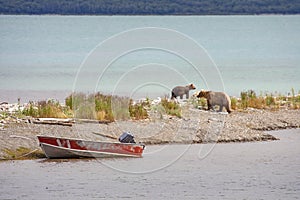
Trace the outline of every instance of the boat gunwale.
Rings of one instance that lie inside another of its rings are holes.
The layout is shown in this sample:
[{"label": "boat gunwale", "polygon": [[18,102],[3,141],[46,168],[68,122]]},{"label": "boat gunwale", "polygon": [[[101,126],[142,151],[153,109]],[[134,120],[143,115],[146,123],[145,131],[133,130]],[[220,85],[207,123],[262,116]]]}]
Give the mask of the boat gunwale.
[{"label": "boat gunwale", "polygon": [[[93,153],[96,154],[113,155],[121,157],[138,157],[136,158],[142,157],[142,153],[141,155],[129,154],[124,154],[108,152],[98,151],[83,150],[70,148],[63,147],[49,144],[41,142],[40,144],[42,149],[43,148],[42,145],[49,146],[47,147],[57,148],[62,150],[71,151],[79,152],[90,153],[92,155]],[[85,157],[83,156],[77,155],[80,157]],[[90,156],[92,157],[96,157],[97,156]],[[46,155],[48,154],[44,151]],[[50,157],[51,159],[51,156]]]},{"label": "boat gunwale", "polygon": [[[100,141],[96,141],[81,139],[71,138],[61,137],[51,136],[38,135],[36,136],[39,141],[39,137],[43,137],[57,139],[61,139],[72,140],[76,141],[89,142],[97,143],[108,144],[113,144],[124,145],[128,146],[129,145],[134,146],[138,146],[143,148],[144,150],[145,145],[141,143],[129,143],[113,142],[108,142]],[[43,142],[38,141],[41,143]]]}]

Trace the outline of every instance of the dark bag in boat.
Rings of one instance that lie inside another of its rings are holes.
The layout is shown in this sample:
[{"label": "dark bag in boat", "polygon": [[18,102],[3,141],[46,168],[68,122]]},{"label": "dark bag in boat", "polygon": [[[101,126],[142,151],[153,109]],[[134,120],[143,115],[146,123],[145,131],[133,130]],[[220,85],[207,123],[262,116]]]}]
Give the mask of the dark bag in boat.
[{"label": "dark bag in boat", "polygon": [[119,141],[122,143],[136,143],[134,140],[134,136],[131,134],[127,132],[125,132],[119,137]]}]

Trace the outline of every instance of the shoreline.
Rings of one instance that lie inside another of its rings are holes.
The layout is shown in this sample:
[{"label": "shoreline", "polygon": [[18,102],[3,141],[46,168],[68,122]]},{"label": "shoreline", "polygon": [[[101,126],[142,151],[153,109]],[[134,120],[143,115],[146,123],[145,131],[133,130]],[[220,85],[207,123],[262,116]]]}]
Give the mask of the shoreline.
[{"label": "shoreline", "polygon": [[[72,138],[79,138],[88,140],[109,141],[117,141],[110,138],[101,136],[96,133],[103,133],[117,138],[125,131],[130,131],[135,137],[136,142],[140,142],[146,145],[171,144],[217,143],[232,143],[279,140],[267,131],[300,128],[300,123],[299,119],[300,114],[300,110],[282,109],[275,111],[259,109],[249,109],[242,111],[235,111],[229,114],[206,111],[193,108],[188,108],[183,114],[182,118],[166,115],[162,117],[152,116],[148,119],[142,120],[136,120],[118,121],[110,123],[74,123],[70,126],[43,124],[35,124],[28,119],[10,119],[0,131],[0,160],[29,159],[40,158],[44,156],[38,144],[36,135],[48,135]],[[37,154],[27,157],[23,155],[28,154],[32,152]]]}]

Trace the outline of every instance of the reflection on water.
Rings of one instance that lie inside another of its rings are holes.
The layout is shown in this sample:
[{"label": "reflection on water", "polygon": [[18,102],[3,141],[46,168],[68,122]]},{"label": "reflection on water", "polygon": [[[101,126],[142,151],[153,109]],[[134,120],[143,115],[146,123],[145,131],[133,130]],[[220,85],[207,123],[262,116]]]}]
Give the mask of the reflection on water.
[{"label": "reflection on water", "polygon": [[[121,198],[137,199],[141,198],[154,199],[167,199],[173,197],[180,199],[192,198],[202,199],[297,199],[300,195],[300,129],[293,130],[272,132],[282,140],[267,142],[217,144],[205,158],[199,158],[200,149],[205,149],[205,145],[167,145],[147,146],[143,158],[82,159],[70,159],[10,161],[0,163],[0,199],[95,199],[106,198],[110,199]],[[166,163],[175,160],[169,167]],[[156,167],[162,167],[155,172]]]}]

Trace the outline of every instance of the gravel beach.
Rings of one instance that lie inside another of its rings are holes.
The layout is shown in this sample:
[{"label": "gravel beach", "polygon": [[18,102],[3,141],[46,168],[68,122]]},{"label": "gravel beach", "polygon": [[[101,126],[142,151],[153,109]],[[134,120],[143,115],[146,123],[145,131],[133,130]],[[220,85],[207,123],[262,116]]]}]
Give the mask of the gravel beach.
[{"label": "gravel beach", "polygon": [[34,124],[27,121],[29,120],[20,120],[12,119],[5,122],[0,131],[0,159],[7,159],[6,150],[14,150],[20,147],[24,147],[33,150],[40,149],[37,140],[36,135],[41,135],[60,136],[72,138],[80,138],[89,140],[106,141],[117,141],[107,137],[101,136],[101,134],[110,135],[117,138],[125,131],[131,132],[135,137],[136,142],[140,142],[147,145],[154,144],[175,143],[184,144],[199,143],[242,142],[259,141],[278,140],[266,131],[300,127],[300,110],[280,110],[276,111],[266,110],[249,109],[242,111],[235,111],[231,114],[206,111],[193,108],[183,109],[183,117],[179,118],[166,115],[162,116],[155,116],[155,113],[150,114],[150,118],[145,120],[135,120],[119,121],[107,124],[75,122],[71,126],[39,124]]}]

